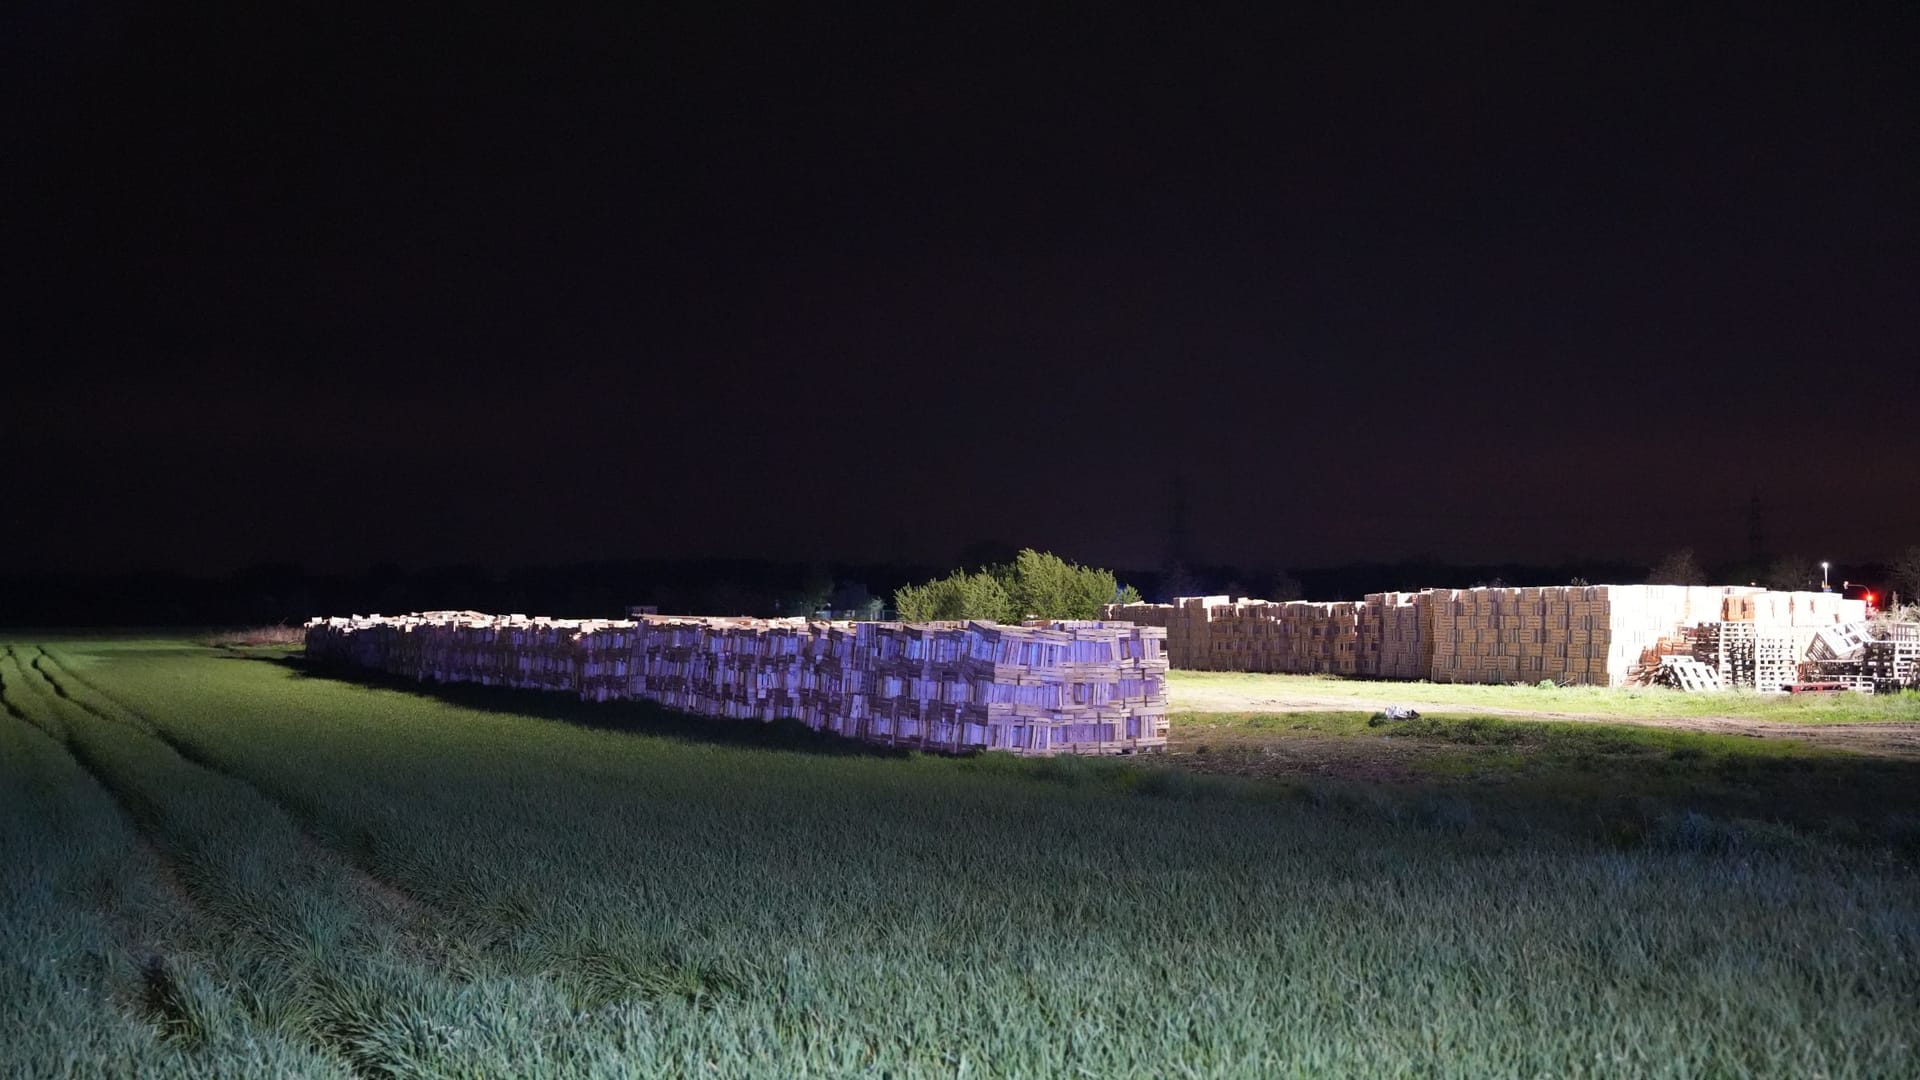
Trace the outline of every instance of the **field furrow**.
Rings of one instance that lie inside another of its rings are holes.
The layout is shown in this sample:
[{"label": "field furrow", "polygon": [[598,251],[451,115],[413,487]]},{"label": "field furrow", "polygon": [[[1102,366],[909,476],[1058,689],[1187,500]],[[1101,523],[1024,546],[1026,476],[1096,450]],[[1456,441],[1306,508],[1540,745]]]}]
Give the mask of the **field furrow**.
[{"label": "field furrow", "polygon": [[[353,1073],[412,1075],[425,1055],[478,1062],[525,1061],[535,1073],[554,1031],[570,1028],[568,1003],[540,978],[480,977],[459,946],[428,940],[393,920],[417,910],[365,881],[304,835],[297,825],[249,784],[198,765],[98,704],[87,708],[36,651],[23,650],[13,659],[16,682],[26,687],[27,712],[64,731],[72,755],[115,797],[173,868],[194,908],[194,952],[217,959],[217,975],[235,982],[255,1013]],[[175,996],[162,970],[146,969],[151,999],[164,1005]],[[503,1008],[526,1017],[527,1027],[507,1030],[488,1021]],[[566,1059],[590,1063],[595,1041],[573,1032],[579,1051]]]},{"label": "field furrow", "polygon": [[48,650],[35,657],[34,664],[63,697],[100,718],[132,726],[150,734],[183,759],[253,790],[261,800],[273,804],[297,825],[314,860],[330,861],[361,897],[393,918],[409,923],[410,948],[422,954],[443,957],[471,953],[473,944],[456,940],[462,937],[458,921],[393,881],[383,879],[363,862],[364,850],[356,852],[353,836],[327,830],[328,816],[269,778],[246,774],[190,729],[179,734],[121,701],[61,663],[59,653]]},{"label": "field furrow", "polygon": [[202,959],[188,951],[193,915],[156,853],[142,839],[112,796],[46,729],[57,725],[25,687],[21,669],[10,656],[0,659],[0,695],[8,714],[0,720],[0,787],[7,809],[0,823],[0,1029],[9,1033],[0,1056],[12,1076],[95,1076],[111,1061],[112,1071],[161,1077],[207,1075],[210,1063],[233,1075],[340,1076],[342,1070],[244,1009]]}]

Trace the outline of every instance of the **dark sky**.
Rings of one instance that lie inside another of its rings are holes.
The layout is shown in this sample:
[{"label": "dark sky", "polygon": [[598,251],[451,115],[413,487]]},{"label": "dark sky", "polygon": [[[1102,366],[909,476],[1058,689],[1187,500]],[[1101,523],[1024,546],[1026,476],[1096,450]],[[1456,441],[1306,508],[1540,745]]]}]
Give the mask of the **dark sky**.
[{"label": "dark sky", "polygon": [[86,570],[145,565],[214,572],[272,558],[346,570],[378,561],[515,563],[696,554],[944,561],[972,540],[999,539],[1134,568],[1163,558],[1175,475],[1185,475],[1196,556],[1295,567],[1414,554],[1462,560],[1652,557],[1684,544],[1720,558],[1745,552],[1749,497],[1760,493],[1771,546],[1844,560],[1920,542],[1920,7],[1813,4],[1729,16],[1650,10],[1575,16],[1549,6],[1355,16],[1120,14],[1118,7],[1000,21],[978,10],[829,17],[798,4],[772,15],[730,5],[479,6],[451,15],[262,4],[94,7],[37,3],[10,17],[7,248],[7,376],[0,401],[8,562]]}]

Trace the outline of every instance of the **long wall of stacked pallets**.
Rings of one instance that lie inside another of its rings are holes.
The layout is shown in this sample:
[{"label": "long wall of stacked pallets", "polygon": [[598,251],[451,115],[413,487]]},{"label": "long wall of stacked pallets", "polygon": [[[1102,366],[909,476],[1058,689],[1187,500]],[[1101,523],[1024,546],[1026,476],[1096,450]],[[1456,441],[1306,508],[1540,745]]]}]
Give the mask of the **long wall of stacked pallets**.
[{"label": "long wall of stacked pallets", "polygon": [[1603,586],[1488,588],[1369,594],[1360,602],[1326,603],[1233,600],[1225,596],[1181,598],[1169,605],[1109,605],[1104,617],[1166,627],[1172,667],[1201,670],[1324,673],[1468,683],[1536,682],[1620,686],[1666,649],[1691,649],[1688,628],[1711,627],[1743,674],[1726,684],[1776,687],[1794,678],[1794,669],[1821,630],[1866,618],[1865,603],[1825,593],[1781,593],[1745,587]]},{"label": "long wall of stacked pallets", "polygon": [[643,700],[706,716],[762,720],[795,719],[817,730],[885,744],[946,751],[993,749],[1029,755],[1125,753],[1164,747],[1168,736],[1164,630],[1090,621],[1007,626],[979,622],[914,624],[668,617],[621,620],[565,620],[459,612],[315,619],[306,626],[307,656],[316,661],[348,664],[424,681],[462,682],[567,692],[592,701]]}]

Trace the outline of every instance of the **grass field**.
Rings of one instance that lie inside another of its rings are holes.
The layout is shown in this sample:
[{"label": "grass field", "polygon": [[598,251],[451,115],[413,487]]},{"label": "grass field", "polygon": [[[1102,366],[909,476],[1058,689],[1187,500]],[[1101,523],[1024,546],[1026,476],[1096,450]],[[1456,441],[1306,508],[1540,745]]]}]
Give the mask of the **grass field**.
[{"label": "grass field", "polygon": [[1773,835],[1812,845],[1884,847],[1920,860],[1920,759],[1865,756],[1813,746],[1794,739],[1732,736],[1626,723],[1559,722],[1472,716],[1425,716],[1413,721],[1391,721],[1361,712],[1297,713],[1195,713],[1175,716],[1171,761],[1200,772],[1291,781],[1303,778],[1366,781],[1436,794],[1485,810],[1621,842],[1663,827],[1674,807],[1683,807],[1693,822],[1732,821],[1748,832],[1788,829]]},{"label": "grass field", "polygon": [[[212,649],[180,640],[24,641],[0,649],[0,1071],[9,1075],[1018,1076],[1910,1076],[1920,996],[1920,893],[1913,766],[1670,731],[1657,739],[1446,721],[1385,738],[1426,754],[1412,781],[1370,783],[1184,767],[1259,735],[1254,717],[1209,717],[1221,746],[1155,763],[934,758],[878,752],[793,731],[692,721],[638,705],[593,705],[523,693],[356,684],[306,670],[276,650]],[[1293,735],[1325,740],[1379,738],[1361,715],[1328,714]]]},{"label": "grass field", "polygon": [[1726,716],[1802,724],[1880,722],[1920,722],[1920,693],[1811,695],[1760,694],[1746,689],[1704,694],[1679,693],[1666,689],[1622,689],[1572,686],[1478,685],[1367,680],[1334,676],[1184,671],[1172,675],[1171,690],[1177,706],[1183,697],[1196,707],[1204,707],[1213,697],[1305,699],[1336,707],[1341,701],[1410,700],[1467,711],[1492,709],[1535,714],[1609,715],[1624,719]]}]

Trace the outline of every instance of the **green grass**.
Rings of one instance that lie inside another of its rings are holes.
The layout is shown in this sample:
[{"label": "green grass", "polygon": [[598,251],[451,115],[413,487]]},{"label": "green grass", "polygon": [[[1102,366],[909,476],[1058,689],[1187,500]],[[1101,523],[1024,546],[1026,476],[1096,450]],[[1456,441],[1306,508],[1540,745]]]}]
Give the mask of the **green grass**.
[{"label": "green grass", "polygon": [[1369,762],[1386,761],[1411,774],[1400,785],[1444,798],[1471,798],[1491,808],[1599,839],[1642,836],[1665,827],[1675,813],[1707,813],[1747,824],[1774,841],[1792,834],[1809,843],[1892,848],[1920,858],[1920,760],[1872,757],[1813,746],[1789,738],[1757,738],[1636,725],[1428,715],[1409,721],[1389,721],[1374,713],[1194,713],[1173,717],[1177,758],[1193,768],[1239,776],[1283,775],[1289,759],[1269,763],[1272,748],[1331,739],[1339,752],[1324,756],[1362,773]]},{"label": "green grass", "polygon": [[1674,751],[1682,748],[1721,757],[1803,757],[1827,753],[1790,738],[1756,738],[1623,723],[1613,724],[1584,721],[1542,721],[1461,714],[1425,714],[1414,720],[1390,720],[1378,713],[1356,712],[1246,713],[1176,713],[1181,728],[1204,727],[1252,732],[1295,732],[1328,735],[1373,735],[1386,738],[1418,738],[1475,746],[1530,746],[1562,756]]},{"label": "green grass", "polygon": [[[1022,1076],[1891,1075],[1910,1071],[1920,982],[1920,872],[1896,844],[1836,844],[1790,823],[1717,817],[1680,799],[1645,807],[1645,830],[1597,833],[1558,811],[1534,819],[1503,794],[1266,782],[1110,761],[934,758],[880,753],[795,731],[692,721],[652,709],[459,687],[432,694],[313,675],[288,661],[165,641],[15,644],[0,662],[0,799],[4,799],[0,1071],[11,1075]],[[1482,737],[1519,754],[1500,728],[1444,725],[1399,737],[1461,748]]]},{"label": "green grass", "polygon": [[1183,697],[1214,691],[1280,697],[1290,693],[1320,699],[1403,700],[1474,709],[1495,709],[1635,718],[1726,716],[1795,723],[1920,722],[1920,692],[1874,695],[1853,693],[1808,695],[1763,694],[1739,689],[1713,693],[1686,693],[1664,688],[1619,688],[1516,685],[1503,686],[1381,681],[1332,676],[1190,671],[1173,671],[1169,684],[1177,708]]}]

